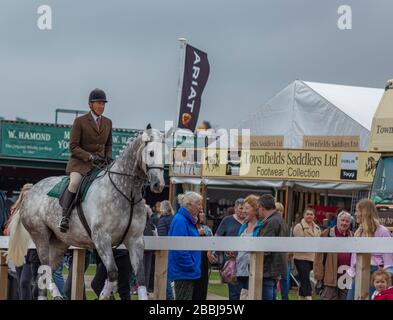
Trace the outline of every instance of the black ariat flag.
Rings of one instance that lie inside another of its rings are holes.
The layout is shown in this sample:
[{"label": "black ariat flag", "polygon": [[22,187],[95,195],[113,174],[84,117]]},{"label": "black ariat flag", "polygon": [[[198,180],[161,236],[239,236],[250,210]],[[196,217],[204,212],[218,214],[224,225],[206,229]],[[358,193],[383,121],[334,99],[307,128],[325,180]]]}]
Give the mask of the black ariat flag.
[{"label": "black ariat flag", "polygon": [[201,98],[203,91],[208,79],[210,68],[206,53],[187,44],[186,46],[184,72],[179,116],[178,123],[178,128],[188,129],[194,132],[196,127],[200,110],[201,102]]}]

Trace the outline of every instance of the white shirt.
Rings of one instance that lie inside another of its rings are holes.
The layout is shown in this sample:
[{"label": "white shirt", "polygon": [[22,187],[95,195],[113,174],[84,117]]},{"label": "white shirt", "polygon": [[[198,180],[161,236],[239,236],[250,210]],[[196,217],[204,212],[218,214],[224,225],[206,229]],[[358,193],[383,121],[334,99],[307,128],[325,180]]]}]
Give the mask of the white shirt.
[{"label": "white shirt", "polygon": [[95,122],[96,123],[97,123],[97,119],[100,119],[101,121],[101,116],[97,116],[93,113],[95,112],[90,111],[92,112],[90,112]]}]

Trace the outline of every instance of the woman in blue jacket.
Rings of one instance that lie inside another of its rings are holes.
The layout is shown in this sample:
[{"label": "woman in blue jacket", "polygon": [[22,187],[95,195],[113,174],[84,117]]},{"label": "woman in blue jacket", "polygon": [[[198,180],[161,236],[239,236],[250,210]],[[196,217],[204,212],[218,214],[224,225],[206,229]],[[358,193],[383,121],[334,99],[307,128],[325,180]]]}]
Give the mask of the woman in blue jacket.
[{"label": "woman in blue jacket", "polygon": [[[201,277],[201,251],[179,250],[174,251],[169,251],[168,262],[168,277],[170,281],[174,281],[175,300],[192,300],[193,290],[195,281]],[[199,237],[199,233],[196,226],[198,213],[202,210],[202,196],[195,192],[187,192],[183,195],[179,195],[178,197],[180,208],[174,217],[170,226],[168,236],[180,236]]]}]

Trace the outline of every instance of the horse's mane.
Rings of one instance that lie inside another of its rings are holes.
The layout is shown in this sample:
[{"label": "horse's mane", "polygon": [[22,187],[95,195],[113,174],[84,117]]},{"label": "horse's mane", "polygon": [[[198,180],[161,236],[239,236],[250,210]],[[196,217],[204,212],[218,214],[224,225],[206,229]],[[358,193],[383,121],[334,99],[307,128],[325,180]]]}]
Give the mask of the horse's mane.
[{"label": "horse's mane", "polygon": [[142,133],[140,133],[137,137],[133,139],[132,137],[128,138],[126,144],[125,143],[119,153],[118,158],[124,156],[124,154],[133,144],[137,142],[141,142],[142,137]]},{"label": "horse's mane", "polygon": [[[143,143],[142,139],[143,131],[141,131],[137,137],[133,139],[133,138],[130,137],[120,151],[119,155],[117,156],[119,157],[123,156],[126,150],[127,150],[134,144],[138,143],[139,145]],[[158,134],[162,134],[161,133],[159,130],[155,129],[149,129],[149,135],[152,136],[158,133]]]},{"label": "horse's mane", "polygon": [[[140,162],[138,166],[138,162],[142,160],[137,158],[138,156],[137,152],[138,153],[141,148],[141,146],[145,144],[143,140],[143,136],[144,132],[143,131],[135,138],[129,138],[126,143],[122,148],[119,153],[115,160],[119,160],[123,159],[130,150],[130,149],[135,152],[136,162],[135,161],[133,170],[137,170],[142,176],[145,175],[145,174],[140,167]],[[160,131],[155,129],[151,129],[146,132],[150,135],[148,136],[152,137],[157,135],[161,135]]]}]

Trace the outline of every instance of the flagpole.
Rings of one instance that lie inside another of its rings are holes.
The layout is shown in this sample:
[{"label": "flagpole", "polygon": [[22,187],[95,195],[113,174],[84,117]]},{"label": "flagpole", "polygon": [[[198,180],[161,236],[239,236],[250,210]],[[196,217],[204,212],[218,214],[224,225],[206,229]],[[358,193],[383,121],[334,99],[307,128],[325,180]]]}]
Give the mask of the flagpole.
[{"label": "flagpole", "polygon": [[186,47],[187,39],[183,38],[177,38],[180,43],[180,55],[179,68],[178,89],[177,114],[177,115],[173,129],[172,136],[173,141],[172,148],[172,164],[174,167],[175,159],[175,150],[177,146],[176,145],[175,137],[176,129],[178,128],[178,124],[180,113],[181,99],[182,93],[183,79],[184,75],[185,59]]},{"label": "flagpole", "polygon": [[175,128],[177,128],[177,126],[180,114],[181,99],[182,95],[183,80],[184,76],[185,58],[187,39],[183,38],[178,38],[178,39],[180,43],[180,58],[179,69],[178,90],[177,113],[176,123],[175,124]]}]

